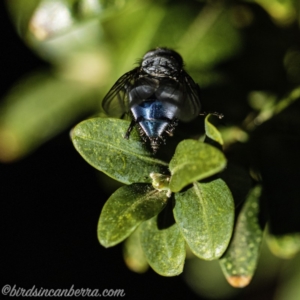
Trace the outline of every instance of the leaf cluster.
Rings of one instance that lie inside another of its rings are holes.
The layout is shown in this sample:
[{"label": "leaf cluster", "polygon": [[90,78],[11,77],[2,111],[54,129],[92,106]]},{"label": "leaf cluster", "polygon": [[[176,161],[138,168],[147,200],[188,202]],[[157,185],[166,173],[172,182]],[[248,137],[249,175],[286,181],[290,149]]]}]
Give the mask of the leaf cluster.
[{"label": "leaf cluster", "polygon": [[[169,163],[156,158],[141,141],[135,129],[128,141],[123,138],[124,133],[129,125],[129,121],[105,118],[94,118],[82,122],[73,129],[71,134],[74,146],[87,162],[102,172],[126,185],[115,191],[104,205],[98,224],[98,237],[101,244],[106,247],[111,247],[125,240],[125,259],[130,268],[141,272],[148,263],[158,273],[165,276],[174,276],[182,272],[186,255],[186,244],[194,255],[205,260],[213,260],[221,258],[220,263],[225,274],[231,284],[241,286],[248,284],[255,269],[262,232],[258,223],[258,204],[259,188],[255,189],[248,198],[241,214],[231,244],[235,216],[234,200],[230,190],[219,174],[226,168],[227,161],[222,151],[206,142],[187,139],[179,143],[172,158]],[[208,115],[205,120],[206,134],[209,140],[222,144],[223,142],[219,132],[209,120],[212,116]],[[252,246],[247,251],[248,255],[245,260],[244,250],[248,247],[250,242]]]}]

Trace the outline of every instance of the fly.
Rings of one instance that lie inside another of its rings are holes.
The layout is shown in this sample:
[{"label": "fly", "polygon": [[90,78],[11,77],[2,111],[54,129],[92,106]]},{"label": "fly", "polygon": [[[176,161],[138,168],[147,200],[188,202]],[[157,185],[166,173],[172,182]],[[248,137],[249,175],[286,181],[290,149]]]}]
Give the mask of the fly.
[{"label": "fly", "polygon": [[200,95],[200,88],[186,72],[183,68],[183,61],[181,56],[176,52],[170,49],[164,48],[157,48],[147,52],[144,56],[139,66],[121,76],[113,86],[103,100],[103,108],[106,113],[111,116],[120,117],[127,113],[131,115],[132,119],[131,123],[124,137],[128,139],[134,126],[137,126],[141,138],[145,141],[149,140],[154,153],[158,150],[161,144],[165,143],[165,136],[172,136],[175,128],[179,121],[188,122],[193,120],[199,115],[201,110]]}]

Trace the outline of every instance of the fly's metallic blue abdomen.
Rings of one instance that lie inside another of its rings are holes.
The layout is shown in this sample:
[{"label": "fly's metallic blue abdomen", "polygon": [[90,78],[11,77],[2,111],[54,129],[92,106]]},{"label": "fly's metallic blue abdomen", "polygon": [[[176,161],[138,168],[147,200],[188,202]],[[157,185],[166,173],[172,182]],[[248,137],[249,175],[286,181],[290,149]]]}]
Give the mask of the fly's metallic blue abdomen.
[{"label": "fly's metallic blue abdomen", "polygon": [[141,133],[147,136],[150,140],[152,148],[156,151],[157,146],[160,140],[164,140],[163,135],[166,131],[171,135],[173,121],[176,115],[177,110],[177,106],[169,103],[165,103],[161,101],[155,100],[148,100],[132,107],[131,111],[140,128]]},{"label": "fly's metallic blue abdomen", "polygon": [[141,136],[145,142],[148,138],[154,153],[165,141],[165,135],[172,135],[178,120],[185,122],[191,121],[199,115],[201,109],[200,98],[200,88],[183,69],[183,62],[181,56],[176,52],[172,50],[164,48],[157,48],[146,53],[140,65],[140,66],[125,74],[117,81],[103,100],[103,109],[110,115],[119,117],[129,112],[132,116],[132,121],[125,135],[128,139],[133,126],[137,125]]}]

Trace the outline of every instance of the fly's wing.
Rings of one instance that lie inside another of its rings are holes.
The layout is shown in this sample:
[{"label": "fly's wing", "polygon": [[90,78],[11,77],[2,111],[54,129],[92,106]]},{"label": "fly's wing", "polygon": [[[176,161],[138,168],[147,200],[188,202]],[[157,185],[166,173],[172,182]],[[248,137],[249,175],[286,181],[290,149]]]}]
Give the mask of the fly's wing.
[{"label": "fly's wing", "polygon": [[133,106],[138,105],[145,101],[152,100],[156,100],[154,96],[154,95],[160,84],[158,80],[152,77],[151,77],[143,75],[138,78],[137,78],[131,88],[128,92],[129,104],[129,108],[132,108]]},{"label": "fly's wing", "polygon": [[[182,71],[181,75],[176,80],[171,78],[165,78],[160,81],[160,85],[156,93],[157,99],[162,102],[166,109],[173,109],[175,117],[182,121],[186,122],[190,121],[195,118],[199,115],[201,109],[200,98],[200,88],[186,72]],[[176,112],[174,109],[176,106]]]},{"label": "fly's wing", "polygon": [[104,110],[109,116],[116,117],[120,117],[129,110],[128,93],[131,88],[134,84],[137,75],[138,67],[122,75],[113,86],[104,98],[102,102],[102,106]]},{"label": "fly's wing", "polygon": [[180,80],[180,90],[182,91],[183,95],[182,99],[183,100],[178,103],[178,108],[177,118],[182,121],[188,122],[195,118],[199,115],[201,110],[200,95],[200,87],[193,80],[185,71],[182,71],[182,74]]}]

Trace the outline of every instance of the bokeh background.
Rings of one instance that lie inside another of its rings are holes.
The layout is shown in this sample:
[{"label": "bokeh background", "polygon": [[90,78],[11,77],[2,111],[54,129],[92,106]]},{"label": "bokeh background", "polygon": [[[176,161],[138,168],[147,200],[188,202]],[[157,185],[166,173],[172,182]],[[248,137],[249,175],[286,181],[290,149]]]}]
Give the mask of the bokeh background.
[{"label": "bokeh background", "polygon": [[[146,51],[157,46],[168,46],[181,53],[186,63],[186,69],[202,87],[203,105],[207,111],[221,111],[226,116],[223,131],[229,159],[248,167],[254,159],[254,166],[262,169],[267,191],[273,191],[272,197],[282,213],[273,219],[273,229],[281,234],[299,232],[300,193],[298,185],[300,165],[299,151],[300,119],[299,93],[300,81],[300,18],[298,1],[276,1],[268,0],[246,1],[65,1],[14,0],[0,3],[1,42],[0,63],[1,70],[0,135],[0,177],[2,257],[1,268],[2,274],[1,285],[10,284],[19,287],[68,288],[74,284],[75,288],[124,289],[128,299],[137,299],[146,295],[158,299],[299,299],[300,265],[299,252],[292,260],[276,259],[264,242],[257,272],[250,285],[242,290],[231,288],[223,277],[217,262],[204,262],[197,259],[187,260],[184,275],[172,278],[162,277],[150,270],[143,274],[136,274],[127,268],[122,257],[122,244],[106,250],[97,241],[96,228],[101,209],[115,186],[85,162],[75,150],[69,136],[70,128],[91,115],[101,115],[101,100],[112,84],[125,72],[133,68]],[[200,120],[183,128],[193,131]],[[253,178],[257,180],[257,174],[253,168]],[[295,220],[285,227],[290,219]],[[278,203],[285,203],[284,209]]]}]

